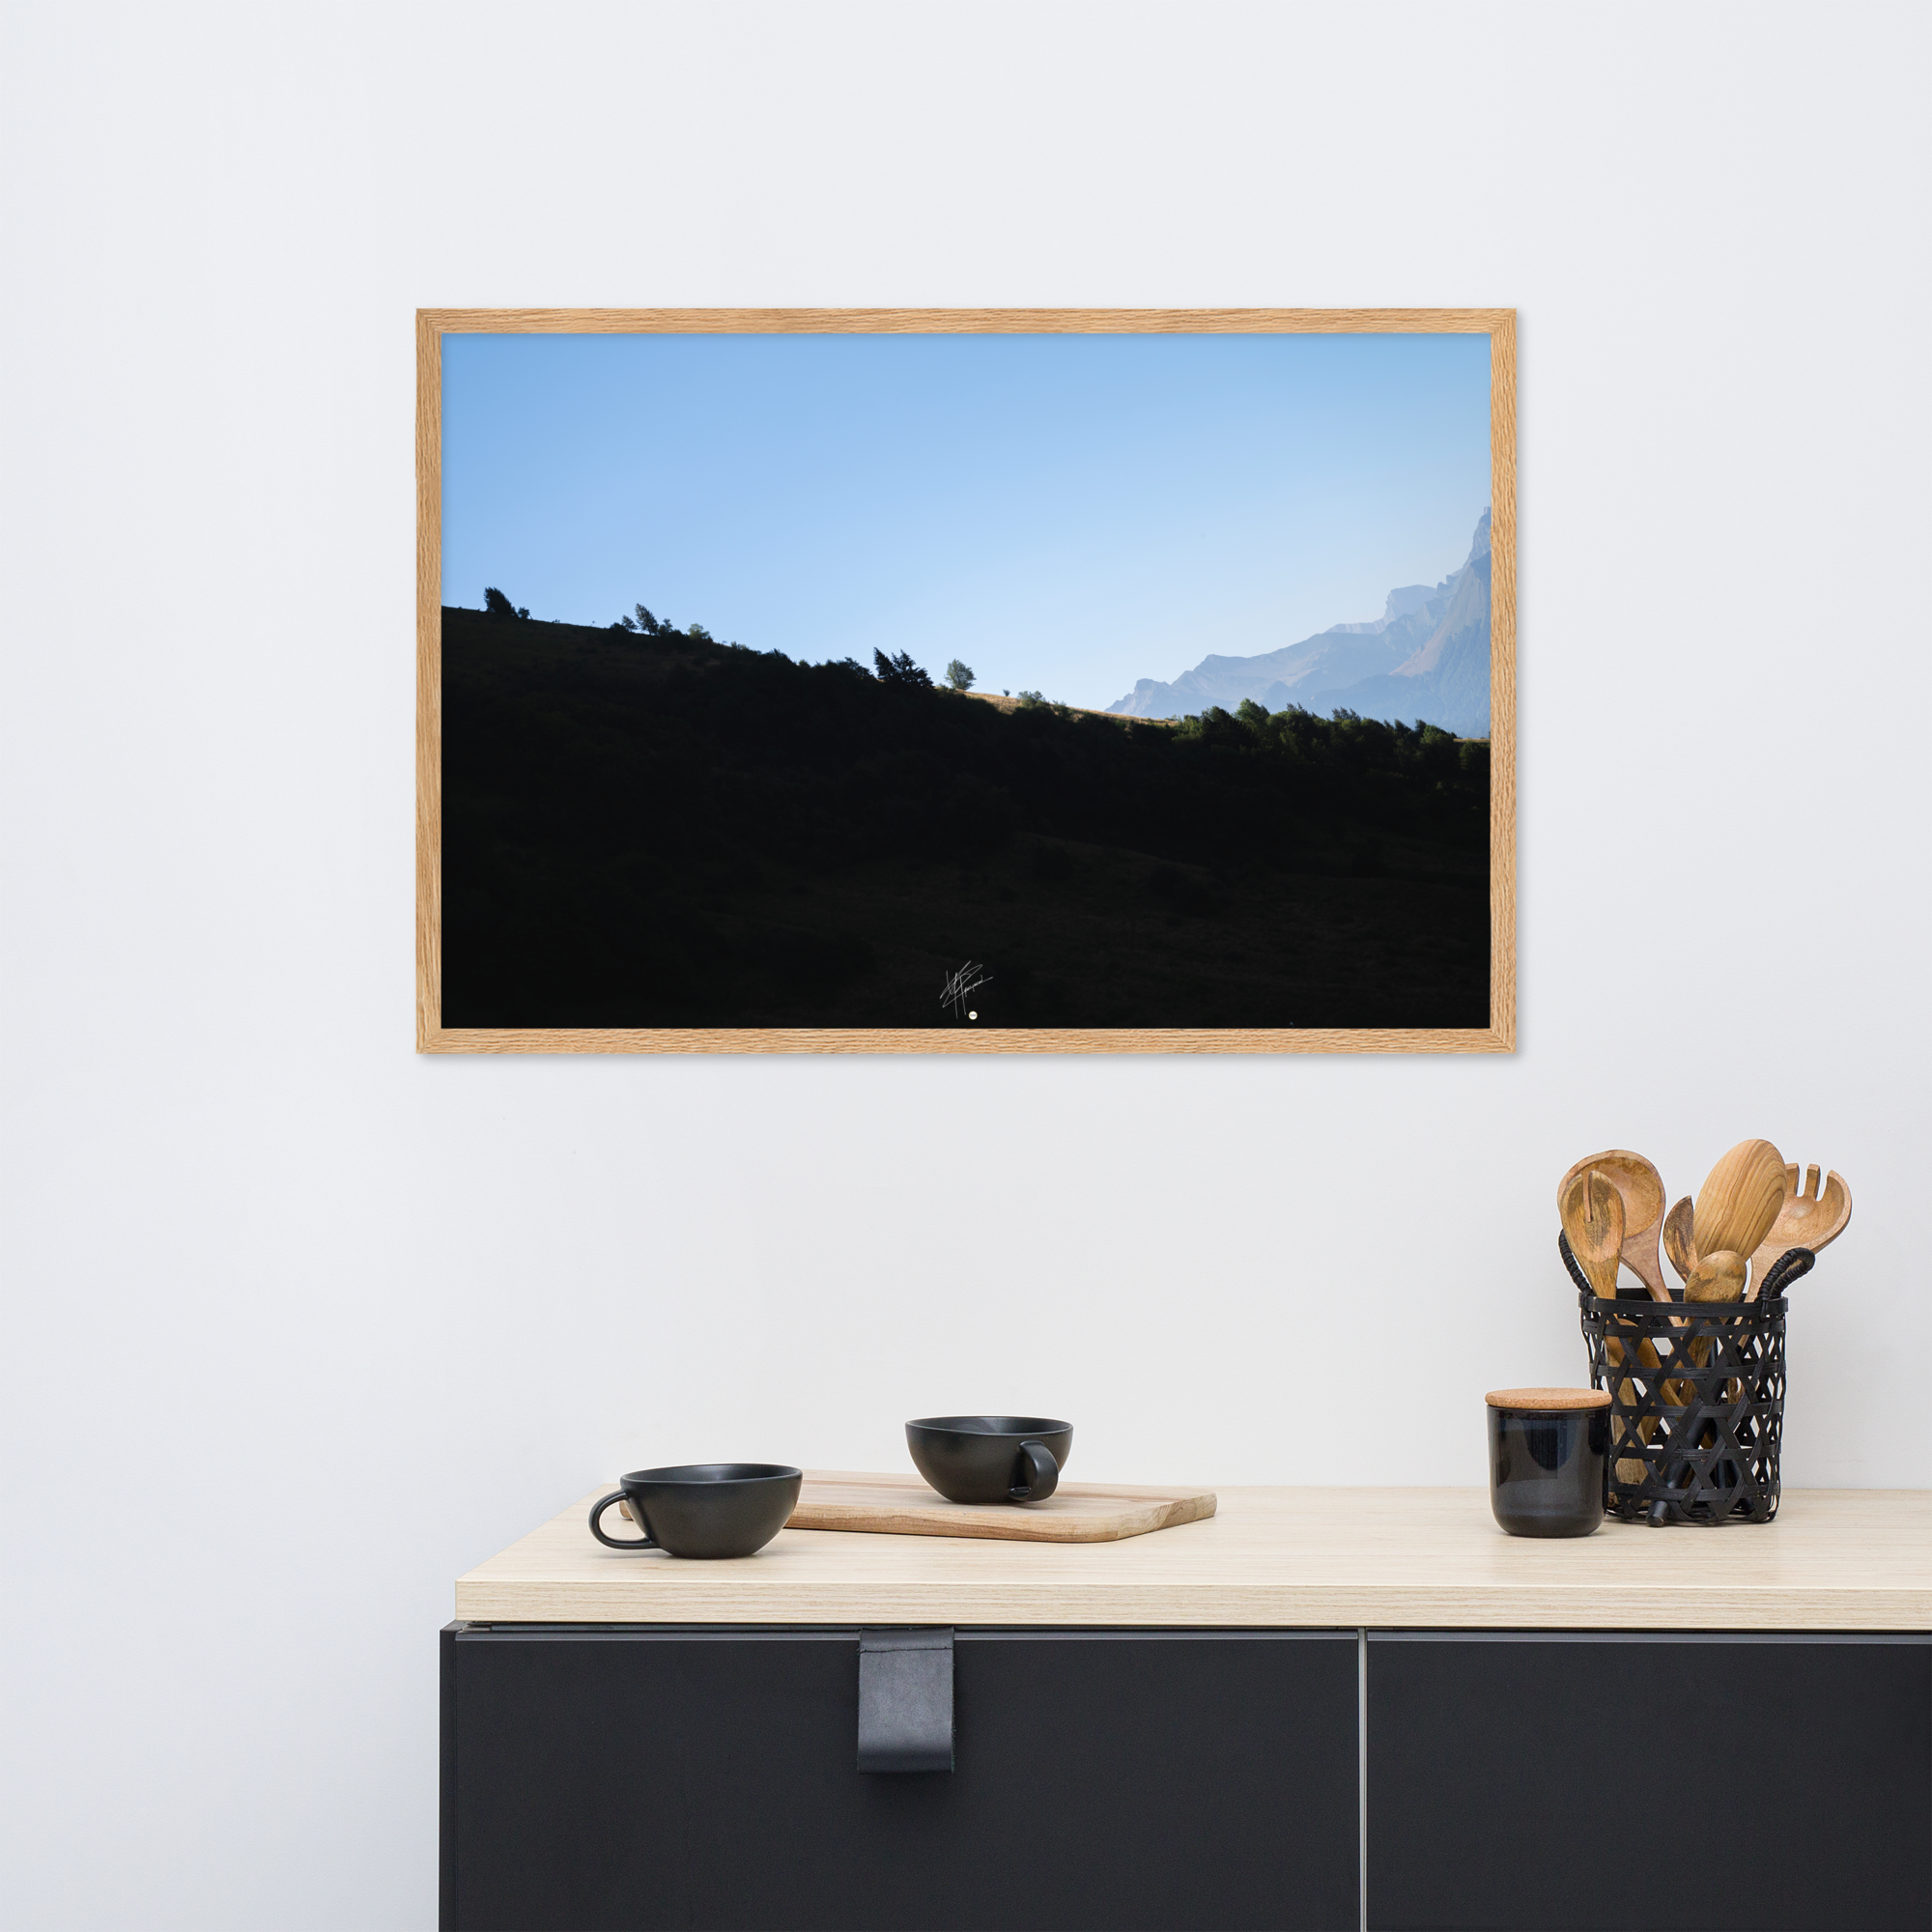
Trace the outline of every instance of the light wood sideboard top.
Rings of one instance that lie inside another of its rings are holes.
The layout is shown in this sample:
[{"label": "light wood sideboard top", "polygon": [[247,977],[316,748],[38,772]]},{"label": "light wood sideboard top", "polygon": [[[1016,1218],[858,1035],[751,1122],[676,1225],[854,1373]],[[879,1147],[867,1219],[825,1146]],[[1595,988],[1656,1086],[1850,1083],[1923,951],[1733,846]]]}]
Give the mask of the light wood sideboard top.
[{"label": "light wood sideboard top", "polygon": [[1655,1528],[1608,1521],[1590,1538],[1545,1541],[1511,1538],[1495,1526],[1484,1489],[1219,1488],[1216,1516],[1123,1541],[1065,1544],[787,1529],[754,1557],[710,1562],[611,1551],[593,1541],[585,1521],[594,1492],[458,1580],[454,1614],[472,1623],[908,1624],[1157,1627],[1713,1629],[1801,1631],[1924,1631],[1932,1628],[1932,1491],[1786,1491],[1773,1524]]}]

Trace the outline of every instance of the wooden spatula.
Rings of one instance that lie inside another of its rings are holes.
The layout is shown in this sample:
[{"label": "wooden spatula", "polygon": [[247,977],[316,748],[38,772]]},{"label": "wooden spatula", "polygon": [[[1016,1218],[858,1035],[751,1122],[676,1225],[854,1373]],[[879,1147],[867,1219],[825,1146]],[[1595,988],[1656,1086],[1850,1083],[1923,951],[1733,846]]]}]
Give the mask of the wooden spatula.
[{"label": "wooden spatula", "polygon": [[1594,1168],[1575,1173],[1559,1199],[1559,1210],[1565,1235],[1595,1293],[1601,1298],[1614,1298],[1625,1225],[1622,1197],[1611,1180]]},{"label": "wooden spatula", "polygon": [[1565,1174],[1558,1189],[1559,1208],[1578,1175],[1596,1169],[1615,1186],[1622,1200],[1624,1231],[1621,1243],[1621,1259],[1641,1279],[1654,1300],[1671,1299],[1662,1280],[1659,1257],[1659,1238],[1666,1198],[1659,1171],[1647,1158],[1628,1151],[1610,1150],[1577,1162]]},{"label": "wooden spatula", "polygon": [[[1785,1163],[1772,1143],[1760,1139],[1740,1143],[1719,1159],[1708,1176],[1695,1203],[1692,1231],[1697,1260],[1685,1284],[1685,1301],[1735,1301],[1743,1297],[1745,1262],[1764,1241],[1775,1223],[1785,1193]],[[1690,1343],[1688,1359],[1700,1368],[1711,1359],[1709,1341]]]},{"label": "wooden spatula", "polygon": [[1700,1256],[1724,1251],[1747,1258],[1764,1242],[1776,1221],[1785,1194],[1785,1165],[1776,1149],[1767,1140],[1748,1140],[1733,1148],[1713,1167],[1697,1196],[1694,1210],[1694,1236]]}]

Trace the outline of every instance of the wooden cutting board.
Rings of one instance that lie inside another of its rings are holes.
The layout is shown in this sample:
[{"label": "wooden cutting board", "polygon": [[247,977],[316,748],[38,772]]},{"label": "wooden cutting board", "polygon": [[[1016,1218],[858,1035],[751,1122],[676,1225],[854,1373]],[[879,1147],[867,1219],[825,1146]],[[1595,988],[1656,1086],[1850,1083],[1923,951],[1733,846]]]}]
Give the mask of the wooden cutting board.
[{"label": "wooden cutting board", "polygon": [[1052,1542],[1095,1542],[1124,1539],[1214,1516],[1217,1498],[1212,1491],[1141,1486],[1062,1484],[1045,1502],[1003,1505],[961,1505],[943,1499],[915,1475],[808,1471],[787,1528]]}]

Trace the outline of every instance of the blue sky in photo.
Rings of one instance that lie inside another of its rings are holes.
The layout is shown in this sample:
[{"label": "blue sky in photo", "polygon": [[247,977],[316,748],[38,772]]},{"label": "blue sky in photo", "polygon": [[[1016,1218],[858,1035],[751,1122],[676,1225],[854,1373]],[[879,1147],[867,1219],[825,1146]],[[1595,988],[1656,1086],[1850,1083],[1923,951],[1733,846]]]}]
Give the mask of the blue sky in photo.
[{"label": "blue sky in photo", "polygon": [[805,661],[905,650],[936,675],[956,655],[977,670],[980,690],[1035,689],[1068,704],[1106,706],[1145,676],[1170,680],[1208,655],[1255,656],[1342,622],[1378,618],[1391,587],[1437,581],[1462,564],[1490,492],[1488,337],[1475,335],[707,335],[446,337],[443,346],[443,602],[478,608],[491,584],[538,616],[605,625],[641,601],[663,619]]}]

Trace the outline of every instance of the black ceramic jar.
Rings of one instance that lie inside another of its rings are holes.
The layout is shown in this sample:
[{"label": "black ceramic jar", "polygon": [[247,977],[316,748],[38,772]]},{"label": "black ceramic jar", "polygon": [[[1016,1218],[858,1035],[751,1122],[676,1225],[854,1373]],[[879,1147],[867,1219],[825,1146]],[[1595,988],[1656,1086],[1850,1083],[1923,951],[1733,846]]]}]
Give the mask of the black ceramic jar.
[{"label": "black ceramic jar", "polygon": [[1607,1390],[1565,1388],[1523,1388],[1493,1391],[1487,1396],[1492,1514],[1500,1526],[1512,1535],[1548,1538],[1588,1536],[1604,1521],[1609,1425]]}]

